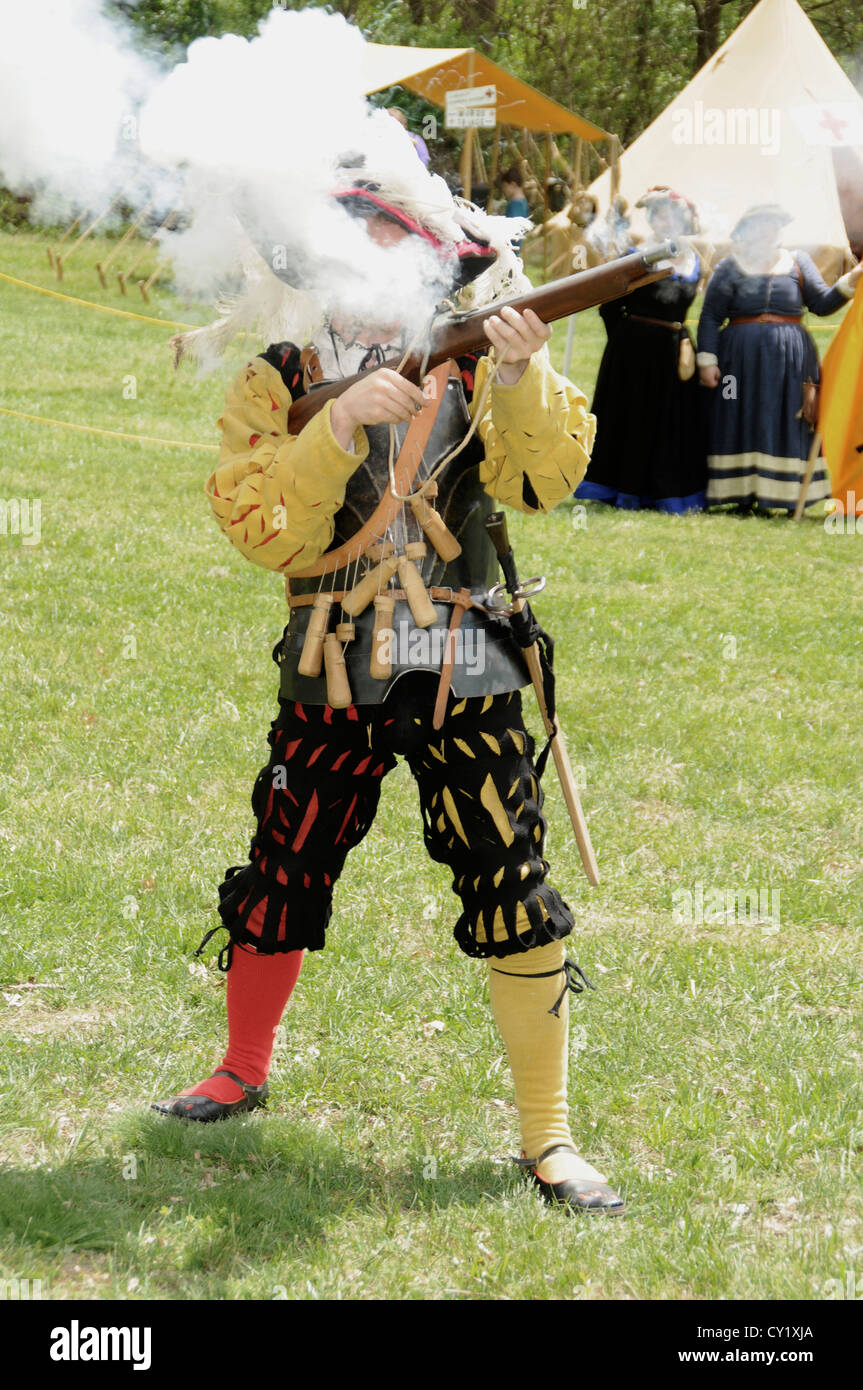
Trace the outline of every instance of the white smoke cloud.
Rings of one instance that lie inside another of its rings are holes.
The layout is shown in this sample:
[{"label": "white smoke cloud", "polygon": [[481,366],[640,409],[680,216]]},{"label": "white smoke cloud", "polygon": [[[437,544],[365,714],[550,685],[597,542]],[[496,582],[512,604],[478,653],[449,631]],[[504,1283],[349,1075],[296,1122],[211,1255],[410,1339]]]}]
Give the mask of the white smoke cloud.
[{"label": "white smoke cloud", "polygon": [[157,164],[194,170],[196,206],[206,197],[208,211],[188,235],[166,238],[185,288],[200,290],[204,267],[218,268],[222,247],[237,242],[237,218],[266,263],[291,284],[300,285],[328,309],[336,307],[358,316],[373,316],[385,300],[388,317],[419,325],[440,297],[439,265],[426,244],[413,237],[393,251],[374,246],[362,225],[332,203],[330,192],[346,179],[337,170],[347,155],[364,155],[363,175],[383,172],[388,187],[398,186],[404,204],[434,219],[446,240],[458,239],[449,192],[442,180],[426,173],[405,130],[385,114],[370,107],[363,93],[364,38],[344,18],[314,10],[291,12],[276,9],[262,22],[258,35],[248,41],[233,35],[199,40],[190,45],[186,60],[153,90],[140,115],[141,150]]},{"label": "white smoke cloud", "polygon": [[104,206],[129,183],[133,194],[139,177],[133,147],[135,105],[158,77],[153,67],[137,53],[121,25],[104,17],[96,0],[0,0],[0,174],[9,187],[31,191],[35,188],[79,206]]},{"label": "white smoke cloud", "polygon": [[385,303],[385,318],[419,326],[441,297],[440,266],[427,244],[415,236],[386,251],[372,243],[362,223],[348,216],[328,195],[348,176],[336,172],[345,155],[363,155],[363,177],[382,176],[403,207],[419,215],[447,242],[460,238],[447,185],[424,169],[405,130],[385,114],[370,107],[363,93],[364,37],[342,17],[317,11],[271,11],[251,40],[232,35],[193,41],[184,60],[169,72],[160,71],[136,52],[133,33],[100,12],[98,0],[0,0],[0,178],[12,187],[71,199],[77,207],[104,208],[118,193],[135,206],[153,203],[162,215],[182,202],[183,231],[160,234],[164,250],[173,259],[178,289],[207,296],[230,284],[249,241],[282,279],[307,291],[324,306],[371,317]]}]

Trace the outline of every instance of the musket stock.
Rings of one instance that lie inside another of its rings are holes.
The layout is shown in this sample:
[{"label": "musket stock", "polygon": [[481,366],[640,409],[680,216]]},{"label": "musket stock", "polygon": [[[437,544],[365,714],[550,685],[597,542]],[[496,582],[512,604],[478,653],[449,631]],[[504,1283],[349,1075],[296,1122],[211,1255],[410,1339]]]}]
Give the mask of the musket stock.
[{"label": "musket stock", "polygon": [[[656,263],[677,255],[675,242],[667,241],[595,268],[585,270],[485,308],[444,316],[433,323],[427,357],[424,350],[416,351],[402,369],[402,374],[418,385],[424,362],[427,371],[452,358],[491,346],[483,325],[490,315],[509,305],[522,313],[527,308],[533,309],[544,322],[549,323],[623,296],[634,289],[671,275],[671,267],[655,270]],[[288,419],[289,433],[296,435],[327,402],[336,398],[362,378],[357,375],[313,387],[291,406]],[[394,369],[399,367],[398,359],[390,359],[381,365]]]}]

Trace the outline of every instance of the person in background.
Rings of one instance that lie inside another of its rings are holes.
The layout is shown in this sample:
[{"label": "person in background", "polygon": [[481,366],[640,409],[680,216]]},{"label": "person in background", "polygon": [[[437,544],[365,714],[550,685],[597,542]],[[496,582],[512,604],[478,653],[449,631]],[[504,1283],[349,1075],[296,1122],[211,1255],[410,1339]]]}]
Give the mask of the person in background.
[{"label": "person in background", "polygon": [[409,129],[407,119],[404,112],[398,107],[387,108],[387,114],[399,122],[408,133],[419,158],[425,167],[429,168],[430,154],[426,143],[422,137],[413,133]]},{"label": "person in background", "polygon": [[583,229],[587,229],[597,218],[599,207],[597,198],[593,194],[582,192],[571,202],[568,215],[570,222]]},{"label": "person in background", "polygon": [[[699,230],[695,207],[684,197],[665,186],[652,189],[639,201],[655,238],[673,238],[681,245],[670,277],[642,287],[599,308],[609,337],[600,366],[592,409],[597,418],[597,437],[588,471],[574,496],[633,510],[643,508],[675,513],[702,509],[705,504],[706,470],[706,441],[703,403],[695,370],[694,346],[685,326],[686,313],[697,293],[701,271],[698,255],[685,239]],[[635,250],[631,242],[619,248],[618,256]]]},{"label": "person in background", "polygon": [[[852,296],[862,271],[860,265],[828,288],[807,252],[780,247],[781,229],[793,219],[779,205],[767,204],[748,208],[731,233],[734,250],[718,264],[707,287],[698,330],[698,365],[702,384],[711,390],[707,504],[736,504],[738,510],[795,510],[817,419],[817,392],[820,370],[816,344],[801,323],[804,306],[820,316],[832,314]],[[822,460],[815,468],[806,499],[806,506],[830,496],[829,480]]]},{"label": "person in background", "polygon": [[[518,167],[514,165],[500,175],[500,186],[502,194],[506,201],[504,215],[513,218],[528,218],[530,213],[528,202],[524,195],[523,180],[522,175]],[[520,254],[523,238],[512,243],[515,251]]]},{"label": "person in background", "polygon": [[509,217],[528,217],[530,212],[528,203],[524,195],[523,180],[520,170],[515,165],[501,174],[500,179],[501,192],[506,201],[505,215]]}]

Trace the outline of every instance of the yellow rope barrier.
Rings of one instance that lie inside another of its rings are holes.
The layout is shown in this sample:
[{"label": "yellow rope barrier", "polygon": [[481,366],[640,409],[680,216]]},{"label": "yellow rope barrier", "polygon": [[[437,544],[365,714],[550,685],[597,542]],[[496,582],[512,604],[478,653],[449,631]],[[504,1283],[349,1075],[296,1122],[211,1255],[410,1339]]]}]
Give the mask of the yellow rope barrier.
[{"label": "yellow rope barrier", "polygon": [[102,305],[92,301],[77,298],[24,281],[0,271],[0,279],[20,287],[27,288],[41,294],[85,307],[89,307],[102,312],[139,320],[164,327],[190,330],[199,326],[156,318],[110,306]]},{"label": "yellow rope barrier", "polygon": [[75,431],[117,438],[131,441],[210,451],[218,451],[221,445],[215,444],[193,443],[156,437],[142,436],[43,417],[0,407],[0,414],[39,423],[57,426]]}]

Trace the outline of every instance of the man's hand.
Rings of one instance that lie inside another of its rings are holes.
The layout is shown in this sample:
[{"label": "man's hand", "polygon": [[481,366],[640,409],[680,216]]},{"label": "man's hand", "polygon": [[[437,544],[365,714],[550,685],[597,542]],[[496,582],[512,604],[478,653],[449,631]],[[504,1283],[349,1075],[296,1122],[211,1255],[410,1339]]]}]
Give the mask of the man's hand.
[{"label": "man's hand", "polygon": [[483,326],[490,341],[500,357],[506,352],[506,360],[499,369],[499,378],[505,385],[514,384],[520,379],[531,356],[542,348],[552,335],[552,328],[543,322],[533,310],[527,308],[523,315],[510,306],[502,308],[499,315],[493,315],[485,321]]},{"label": "man's hand", "polygon": [[699,368],[699,375],[701,385],[711,388],[718,387],[720,379],[720,373],[718,365],[711,365]]},{"label": "man's hand", "polygon": [[347,450],[357,426],[397,423],[411,420],[421,409],[425,401],[423,391],[391,368],[377,368],[351,387],[333,401],[330,420],[332,432],[341,447]]}]

